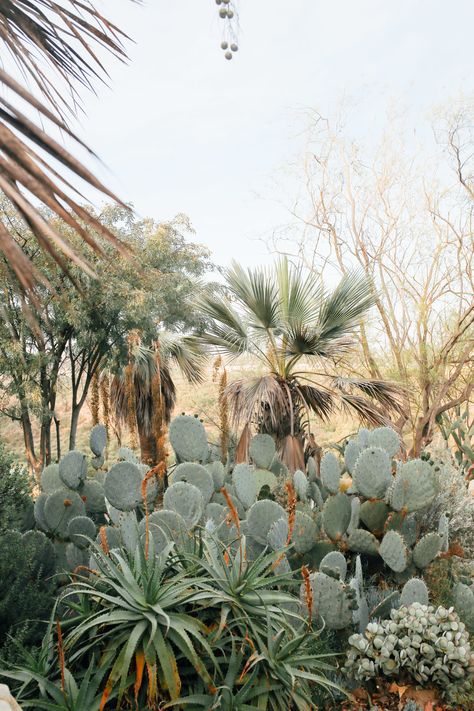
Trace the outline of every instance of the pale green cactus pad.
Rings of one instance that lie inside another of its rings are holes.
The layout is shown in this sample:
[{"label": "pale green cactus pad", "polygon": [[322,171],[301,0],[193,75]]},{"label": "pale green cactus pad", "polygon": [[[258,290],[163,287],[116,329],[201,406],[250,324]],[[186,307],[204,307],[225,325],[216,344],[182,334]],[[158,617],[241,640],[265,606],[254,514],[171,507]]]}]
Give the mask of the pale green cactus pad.
[{"label": "pale green cactus pad", "polygon": [[380,545],[379,551],[380,555],[386,564],[395,572],[400,573],[406,569],[408,562],[408,551],[403,538],[400,534],[393,530],[386,533]]},{"label": "pale green cactus pad", "polygon": [[44,506],[44,518],[49,530],[61,538],[66,538],[68,534],[68,525],[71,519],[85,514],[85,508],[84,503],[76,491],[63,489],[64,490],[57,490],[47,497]]},{"label": "pale green cactus pad", "polygon": [[96,526],[90,518],[86,516],[77,516],[71,519],[68,524],[68,536],[72,542],[79,548],[86,548],[89,544],[88,539],[94,540],[96,533]]},{"label": "pale green cactus pad", "polygon": [[248,512],[247,519],[249,535],[264,547],[267,543],[267,537],[272,524],[279,520],[280,518],[287,519],[286,511],[276,502],[269,500],[262,500],[254,503],[250,508]]},{"label": "pale green cactus pad", "polygon": [[408,606],[415,602],[417,602],[423,605],[428,605],[429,601],[429,594],[428,589],[424,581],[420,578],[411,578],[405,584],[401,592],[400,603],[403,606]]},{"label": "pale green cactus pad", "polygon": [[368,438],[368,446],[379,447],[385,450],[391,458],[399,452],[401,443],[399,435],[390,427],[379,427],[370,432]]},{"label": "pale green cactus pad", "polygon": [[184,520],[187,526],[192,527],[196,526],[202,518],[204,511],[204,501],[200,490],[192,484],[183,481],[179,481],[167,488],[164,495],[163,504],[166,509],[170,509],[177,512]]},{"label": "pale green cactus pad", "polygon": [[329,497],[324,504],[322,511],[324,531],[330,539],[335,541],[340,540],[350,524],[351,516],[351,503],[349,497],[342,493]]},{"label": "pale green cactus pad", "polygon": [[256,467],[260,469],[269,469],[275,456],[275,443],[272,437],[266,434],[257,434],[251,439],[249,447],[249,454]]},{"label": "pale green cactus pad", "polygon": [[232,473],[232,482],[237,496],[244,506],[245,508],[249,508],[256,500],[259,489],[254,469],[250,465],[243,463],[236,465]]},{"label": "pale green cactus pad", "polygon": [[338,458],[331,452],[326,452],[321,461],[320,471],[322,483],[329,492],[334,494],[338,492],[340,483],[341,473],[341,469]]},{"label": "pale green cactus pad", "polygon": [[169,483],[174,484],[181,481],[192,484],[199,489],[202,495],[204,505],[208,504],[214,492],[214,481],[212,476],[206,468],[199,464],[190,462],[186,462],[177,466],[169,477]]},{"label": "pale green cactus pad", "polygon": [[72,450],[63,457],[59,463],[59,475],[65,486],[71,489],[78,489],[85,478],[87,473],[87,461],[85,455],[78,451]]},{"label": "pale green cactus pad", "polygon": [[59,489],[64,488],[64,483],[59,475],[59,465],[55,463],[49,465],[44,468],[41,474],[41,487],[43,492],[50,494]]},{"label": "pale green cactus pad", "polygon": [[435,558],[441,550],[442,542],[441,536],[437,533],[428,533],[420,539],[413,549],[413,563],[419,568],[426,568]]},{"label": "pale green cactus pad", "polygon": [[196,462],[207,461],[209,450],[206,433],[203,425],[198,418],[182,415],[173,419],[170,425],[169,432],[169,440],[179,460],[189,462]]},{"label": "pale green cactus pad", "polygon": [[355,529],[350,534],[348,540],[348,545],[349,549],[355,552],[368,555],[378,555],[379,551],[379,543],[376,537],[371,533],[363,529]]},{"label": "pale green cactus pad", "polygon": [[371,446],[363,450],[360,454],[353,470],[354,482],[357,489],[362,495],[370,499],[375,498],[382,498],[392,482],[391,468],[391,464],[389,456],[386,451],[380,448]]},{"label": "pale green cactus pad", "polygon": [[142,503],[142,495],[141,491],[142,479],[142,475],[138,466],[127,462],[119,462],[112,467],[106,476],[104,489],[106,498],[115,508],[121,511],[130,511]]},{"label": "pale green cactus pad", "polygon": [[103,424],[96,424],[92,429],[90,434],[89,445],[91,450],[96,457],[100,457],[103,453],[107,445],[107,430]]}]

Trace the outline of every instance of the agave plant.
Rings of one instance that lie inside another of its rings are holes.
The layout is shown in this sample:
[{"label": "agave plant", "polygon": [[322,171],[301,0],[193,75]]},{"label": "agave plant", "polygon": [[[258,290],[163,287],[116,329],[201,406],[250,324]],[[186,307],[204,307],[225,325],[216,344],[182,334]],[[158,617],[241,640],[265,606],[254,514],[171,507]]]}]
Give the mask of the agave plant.
[{"label": "agave plant", "polygon": [[[176,391],[170,368],[175,365],[189,382],[198,383],[202,381],[205,356],[202,348],[192,338],[169,332],[160,332],[159,339],[151,349],[138,340],[134,345],[131,352],[132,379],[135,398],[135,412],[141,452],[141,461],[153,465],[157,463],[157,437],[154,431],[154,412],[156,407],[154,387],[154,380],[159,368],[159,388],[162,405],[161,422],[168,426],[176,400]],[[124,366],[111,379],[110,391],[111,403],[117,421],[125,423],[129,422],[129,401],[127,389],[127,370]]]},{"label": "agave plant", "polygon": [[210,320],[210,325],[204,333],[195,337],[198,342],[229,358],[250,355],[262,373],[251,377],[239,379],[230,384],[226,391],[235,427],[242,423],[253,423],[258,431],[270,434],[276,438],[285,462],[292,469],[301,468],[302,446],[310,431],[310,419],[312,414],[326,421],[337,406],[356,415],[370,425],[389,424],[391,412],[399,412],[401,394],[398,386],[391,382],[354,377],[348,357],[356,343],[355,335],[358,325],[374,303],[375,295],[370,281],[365,275],[352,274],[345,276],[331,293],[325,292],[318,275],[290,265],[284,257],[272,268],[244,269],[235,262],[225,273],[229,296],[204,296],[200,304],[203,315]]},{"label": "agave plant", "polygon": [[101,547],[93,544],[96,572],[89,578],[81,578],[72,584],[65,594],[65,599],[71,596],[87,597],[95,602],[93,612],[73,626],[65,640],[65,649],[72,663],[98,650],[107,668],[107,679],[102,696],[102,709],[113,690],[118,692],[119,701],[131,685],[132,674],[136,700],[141,693],[146,668],[147,686],[147,702],[152,705],[164,697],[174,699],[180,697],[182,682],[182,668],[190,668],[208,685],[213,680],[201,659],[203,651],[210,660],[214,657],[206,639],[206,627],[201,621],[181,610],[194,600],[195,592],[185,572],[174,572],[170,545],[158,556],[154,556],[152,539],[147,557],[143,546],[138,545],[134,555],[130,556],[118,549],[106,554]]},{"label": "agave plant", "polygon": [[[97,252],[103,253],[99,242],[91,236],[91,229],[124,253],[127,248],[90,213],[79,204],[80,194],[60,172],[65,168],[85,183],[115,200],[115,196],[43,126],[66,134],[77,147],[90,151],[69,127],[67,117],[76,114],[80,101],[78,87],[93,88],[94,79],[102,79],[106,74],[102,62],[104,49],[123,61],[126,57],[122,42],[127,36],[104,17],[91,3],[80,0],[3,0],[0,4],[0,39],[4,48],[3,56],[9,55],[16,63],[23,77],[33,85],[31,91],[3,66],[0,70],[0,82],[4,89],[0,96],[0,159],[1,165],[0,188],[30,228],[39,246],[68,274],[67,259],[91,273],[91,269],[80,253],[38,210],[39,203],[70,225],[84,242]],[[0,220],[0,250],[25,290],[31,290],[37,280],[47,284],[45,276],[37,271],[6,221]],[[35,122],[25,114],[17,104],[22,102],[39,115],[40,121]],[[38,89],[42,101],[32,92]]]}]

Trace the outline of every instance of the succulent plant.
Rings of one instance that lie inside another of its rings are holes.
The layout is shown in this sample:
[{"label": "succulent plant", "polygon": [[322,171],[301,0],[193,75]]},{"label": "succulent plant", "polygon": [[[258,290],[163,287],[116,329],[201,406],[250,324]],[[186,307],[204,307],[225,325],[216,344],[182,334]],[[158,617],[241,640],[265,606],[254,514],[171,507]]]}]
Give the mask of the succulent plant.
[{"label": "succulent plant", "polygon": [[430,505],[437,493],[438,489],[438,485],[436,475],[429,463],[420,459],[415,459],[402,464],[397,473],[389,495],[391,505],[394,510],[399,511],[404,510],[409,513],[420,510]]},{"label": "succulent plant", "polygon": [[88,516],[77,516],[69,520],[67,533],[72,543],[79,548],[87,548],[89,539],[93,540],[96,535],[96,527],[93,521]]},{"label": "succulent plant", "polygon": [[392,457],[398,453],[400,449],[401,443],[399,435],[390,427],[380,427],[375,429],[368,433],[366,446],[376,447],[381,448],[387,452],[390,457]]},{"label": "succulent plant", "polygon": [[456,610],[471,634],[474,634],[474,586],[471,584],[470,586],[462,582],[457,582],[454,588],[453,593],[454,601]]},{"label": "succulent plant", "polygon": [[59,475],[59,464],[53,463],[44,468],[41,474],[41,485],[42,491],[49,495],[58,489],[64,488],[64,483]]},{"label": "succulent plant", "polygon": [[309,484],[308,480],[305,473],[300,470],[296,470],[293,475],[293,483],[297,496],[299,500],[305,502],[307,499]]},{"label": "succulent plant", "polygon": [[331,540],[340,540],[350,524],[351,516],[351,503],[349,497],[342,493],[327,498],[322,510],[322,516],[324,531]]},{"label": "succulent plant", "polygon": [[63,457],[59,463],[59,476],[63,483],[63,485],[71,489],[78,489],[79,487],[86,477],[87,471],[87,461],[85,455],[78,451],[72,450]]},{"label": "succulent plant", "polygon": [[328,452],[321,458],[320,472],[321,480],[326,489],[331,493],[336,494],[339,490],[340,481],[341,475],[341,468],[337,457],[332,452]]},{"label": "succulent plant", "polygon": [[71,490],[60,489],[52,493],[46,498],[44,506],[44,517],[48,530],[62,539],[68,538],[68,526],[71,519],[85,514],[85,508],[84,503],[79,495],[75,491]]},{"label": "succulent plant", "polygon": [[396,572],[402,572],[406,569],[408,562],[408,551],[403,538],[400,534],[395,531],[388,531],[383,538],[379,548],[380,555],[390,569]]},{"label": "succulent plant", "polygon": [[[317,621],[325,623],[328,628],[333,629],[342,629],[348,626],[352,623],[352,590],[336,577],[333,577],[322,572],[318,572],[310,575],[310,581],[312,593],[312,612],[313,618]],[[301,585],[300,597],[304,605],[307,605],[305,585]]]},{"label": "succulent plant", "polygon": [[468,633],[453,608],[435,607],[415,602],[391,611],[390,619],[369,623],[363,634],[353,634],[349,639],[349,649],[347,654],[346,669],[351,676],[361,680],[367,680],[381,675],[398,677],[402,673],[407,674],[416,682],[424,685],[437,684],[443,689],[452,684],[464,685],[469,682],[470,670],[474,657],[470,647]]},{"label": "succulent plant", "polygon": [[420,539],[413,549],[413,561],[416,566],[421,569],[427,567],[434,559],[441,550],[442,542],[441,536],[437,533],[428,533]]},{"label": "succulent plant", "polygon": [[337,570],[339,579],[344,582],[347,574],[347,563],[343,554],[338,551],[333,551],[326,554],[320,563],[319,568],[321,572],[326,573],[330,570],[332,571]]},{"label": "succulent plant", "polygon": [[106,427],[102,424],[96,424],[92,429],[90,433],[89,444],[91,450],[96,457],[100,457],[102,456],[107,445],[107,432]]},{"label": "succulent plant", "polygon": [[167,488],[164,495],[163,504],[166,509],[170,509],[178,513],[184,520],[187,526],[192,528],[198,524],[202,517],[204,512],[204,501],[200,490],[192,484],[183,481],[179,481]]},{"label": "succulent plant", "polygon": [[242,463],[235,466],[232,473],[232,480],[237,496],[244,506],[245,508],[249,508],[256,500],[259,488],[253,467],[244,463]]},{"label": "succulent plant", "polygon": [[261,500],[254,503],[250,508],[247,515],[247,519],[249,535],[259,543],[265,546],[267,543],[267,537],[271,527],[274,523],[280,519],[287,519],[287,512],[276,502],[269,500]]},{"label": "succulent plant", "polygon": [[350,440],[346,446],[344,453],[344,460],[347,471],[352,474],[354,470],[357,460],[363,448],[357,440]]},{"label": "succulent plant", "polygon": [[207,460],[209,451],[205,429],[201,421],[196,417],[182,415],[173,419],[170,425],[169,432],[169,440],[179,462],[204,462]]},{"label": "succulent plant", "polygon": [[358,492],[369,499],[382,498],[392,482],[391,465],[390,457],[387,452],[379,447],[370,446],[362,451],[358,457],[353,470],[354,483]]},{"label": "succulent plant", "polygon": [[272,437],[266,434],[257,434],[251,439],[249,447],[249,454],[256,467],[260,469],[269,469],[275,456],[275,443]]},{"label": "succulent plant", "polygon": [[401,606],[408,606],[416,602],[423,605],[428,605],[429,601],[429,593],[425,582],[420,578],[411,578],[404,585],[401,593],[400,602]]},{"label": "succulent plant", "polygon": [[200,464],[192,462],[183,462],[177,466],[169,477],[169,483],[174,484],[181,481],[190,483],[197,487],[201,493],[205,505],[210,501],[214,491],[214,481],[212,476],[206,468]]},{"label": "succulent plant", "polygon": [[105,495],[108,501],[117,509],[123,511],[130,511],[143,502],[141,489],[142,481],[142,474],[137,465],[127,462],[117,462],[109,471],[106,476],[105,483]]}]

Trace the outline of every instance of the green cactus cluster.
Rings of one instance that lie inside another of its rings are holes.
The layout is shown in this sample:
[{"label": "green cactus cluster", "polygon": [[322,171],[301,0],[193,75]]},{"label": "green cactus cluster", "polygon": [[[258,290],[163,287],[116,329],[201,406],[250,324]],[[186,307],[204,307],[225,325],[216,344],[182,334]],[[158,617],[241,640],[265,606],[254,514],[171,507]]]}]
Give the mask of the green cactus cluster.
[{"label": "green cactus cluster", "polygon": [[[140,464],[132,450],[120,449],[117,462],[107,470],[87,475],[88,459],[78,452],[69,452],[59,464],[46,467],[42,475],[43,492],[35,502],[36,526],[54,541],[57,558],[66,569],[95,562],[88,559],[87,541],[101,539],[98,530],[102,525],[109,549],[124,546],[133,553],[139,541],[146,539],[157,555],[170,544],[188,550],[204,535],[211,535],[227,546],[235,546],[239,536],[245,537],[245,554],[250,562],[268,548],[281,553],[276,571],[293,570],[297,576],[304,565],[310,570],[314,619],[321,619],[328,628],[340,629],[356,624],[362,633],[371,619],[384,619],[397,605],[428,604],[428,593],[420,574],[448,544],[449,523],[446,518],[440,519],[438,532],[419,536],[416,513],[429,505],[437,491],[437,480],[431,464],[421,460],[396,463],[393,459],[401,445],[397,434],[389,428],[362,431],[346,444],[343,461],[332,452],[325,453],[319,465],[310,456],[306,471],[297,470],[291,475],[278,457],[273,439],[261,433],[250,439],[248,462],[235,463],[230,451],[224,463],[216,458],[213,447],[208,444],[204,426],[198,418],[180,414],[170,424],[170,440],[177,462],[170,470],[165,491],[154,477],[143,486],[148,467]],[[365,588],[362,566],[379,570],[395,587],[377,600],[372,586]],[[93,468],[104,456],[107,444],[105,428],[98,424],[90,434]],[[471,606],[472,588],[458,587],[459,606],[464,610]],[[296,495],[296,509],[289,512],[284,492],[289,480]],[[162,508],[155,509],[158,493],[163,493]]]},{"label": "green cactus cluster", "polygon": [[465,689],[470,687],[472,679],[472,665],[474,661],[474,654],[471,650],[468,632],[453,608],[435,607],[428,605],[415,602],[391,611],[389,619],[368,624],[363,634],[354,634],[349,637],[349,647],[345,668],[350,675],[360,680],[367,680],[381,675],[399,677],[403,674],[409,676],[412,681],[426,685],[436,684],[444,690],[453,686]]}]

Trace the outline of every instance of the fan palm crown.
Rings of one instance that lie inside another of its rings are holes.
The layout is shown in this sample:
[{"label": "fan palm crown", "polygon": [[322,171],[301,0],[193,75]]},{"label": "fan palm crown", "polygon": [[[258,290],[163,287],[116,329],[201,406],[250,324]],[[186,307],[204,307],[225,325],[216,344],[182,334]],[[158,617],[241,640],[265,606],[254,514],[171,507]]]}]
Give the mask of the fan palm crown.
[{"label": "fan palm crown", "polygon": [[389,424],[391,412],[399,409],[399,388],[391,382],[354,377],[346,357],[355,346],[358,325],[375,302],[373,286],[367,276],[355,273],[344,276],[332,292],[326,291],[318,275],[291,264],[283,257],[273,267],[246,269],[234,262],[226,272],[227,295],[205,296],[199,305],[210,326],[196,340],[232,359],[247,354],[259,363],[261,372],[257,376],[235,380],[226,389],[235,426],[244,423],[275,436],[282,449],[287,438],[296,438],[301,444],[308,438],[311,415],[327,420],[336,407],[354,411],[365,422],[374,425]]}]

